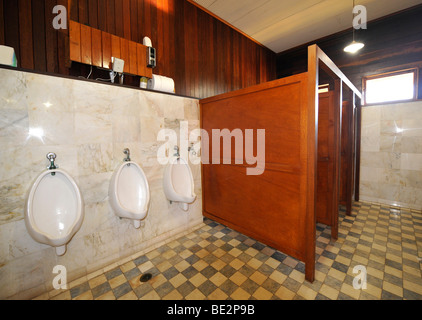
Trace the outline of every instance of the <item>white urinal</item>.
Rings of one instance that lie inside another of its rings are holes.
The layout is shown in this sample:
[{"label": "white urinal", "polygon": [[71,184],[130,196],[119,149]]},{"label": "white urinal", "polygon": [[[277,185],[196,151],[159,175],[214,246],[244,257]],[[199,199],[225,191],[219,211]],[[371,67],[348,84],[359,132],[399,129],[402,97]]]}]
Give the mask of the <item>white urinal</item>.
[{"label": "white urinal", "polygon": [[[142,168],[136,163],[130,160],[129,156],[124,163],[119,166],[114,172],[109,185],[109,198],[110,204],[116,215],[120,217],[134,220],[135,229],[141,227],[141,221],[144,220],[147,214],[150,200],[150,193],[148,181]],[[129,153],[128,149],[125,149],[126,154],[126,150]]]},{"label": "white urinal", "polygon": [[182,158],[178,156],[173,156],[175,157],[170,158],[169,162],[166,167],[164,172],[163,183],[164,192],[167,198],[171,202],[178,202],[181,209],[188,211],[189,206],[187,205],[194,202],[196,198],[196,194],[194,192],[194,184],[192,172],[190,168],[188,163]]},{"label": "white urinal", "polygon": [[48,170],[40,174],[32,185],[27,197],[25,207],[25,224],[28,231],[31,236],[35,241],[55,247],[57,255],[63,255],[66,251],[66,245],[80,228],[84,217],[84,209],[83,200],[79,189],[76,183],[70,175],[62,169],[54,169]]}]

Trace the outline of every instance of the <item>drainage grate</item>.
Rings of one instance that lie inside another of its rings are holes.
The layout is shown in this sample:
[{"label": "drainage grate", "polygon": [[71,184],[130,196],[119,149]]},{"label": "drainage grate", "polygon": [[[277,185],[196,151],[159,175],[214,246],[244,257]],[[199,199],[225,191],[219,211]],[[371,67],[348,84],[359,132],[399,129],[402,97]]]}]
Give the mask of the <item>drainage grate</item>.
[{"label": "drainage grate", "polygon": [[152,274],[148,273],[146,274],[145,274],[140,277],[140,282],[145,282],[149,281],[152,277]]}]

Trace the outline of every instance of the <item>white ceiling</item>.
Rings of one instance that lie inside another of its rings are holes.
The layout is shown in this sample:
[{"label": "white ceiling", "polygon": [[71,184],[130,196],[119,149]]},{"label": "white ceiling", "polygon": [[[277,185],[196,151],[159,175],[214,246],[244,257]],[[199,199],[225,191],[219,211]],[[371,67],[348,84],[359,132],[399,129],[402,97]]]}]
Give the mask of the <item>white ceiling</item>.
[{"label": "white ceiling", "polygon": [[[353,16],[352,12],[353,0],[348,0],[193,0],[198,4],[232,25],[260,43],[277,53],[332,34],[351,28]],[[422,3],[422,0],[355,0],[355,5],[362,5],[366,6],[369,21]]]}]

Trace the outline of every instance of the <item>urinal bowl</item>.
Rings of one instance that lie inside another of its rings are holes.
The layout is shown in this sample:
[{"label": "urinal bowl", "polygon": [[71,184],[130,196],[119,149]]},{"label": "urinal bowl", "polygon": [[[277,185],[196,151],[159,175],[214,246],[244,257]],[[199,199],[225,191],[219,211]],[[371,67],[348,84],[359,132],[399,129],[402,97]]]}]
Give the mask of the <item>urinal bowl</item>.
[{"label": "urinal bowl", "polygon": [[147,214],[150,200],[150,193],[148,181],[142,168],[136,163],[132,161],[128,161],[119,166],[114,172],[109,185],[109,199],[111,207],[117,216],[133,220],[135,228],[139,228],[141,225]]},{"label": "urinal bowl", "polygon": [[164,192],[167,198],[171,202],[178,202],[181,209],[187,212],[189,207],[188,205],[194,202],[196,198],[196,194],[194,192],[194,184],[192,172],[187,162],[183,158],[179,157],[172,157],[169,162],[164,171],[163,184]]},{"label": "urinal bowl", "polygon": [[24,219],[27,230],[30,235],[35,241],[55,247],[57,255],[63,255],[66,251],[66,245],[80,228],[84,218],[84,209],[83,200],[79,189],[76,183],[68,173],[60,169],[46,171],[40,174],[36,179],[29,191],[26,198]]}]

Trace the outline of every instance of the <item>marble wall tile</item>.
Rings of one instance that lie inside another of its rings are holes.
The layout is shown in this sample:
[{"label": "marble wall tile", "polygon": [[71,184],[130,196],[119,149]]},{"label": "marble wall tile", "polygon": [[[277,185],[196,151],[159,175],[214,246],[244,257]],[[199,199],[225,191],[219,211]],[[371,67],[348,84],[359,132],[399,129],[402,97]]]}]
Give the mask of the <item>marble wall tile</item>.
[{"label": "marble wall tile", "polygon": [[409,170],[422,171],[422,154],[410,153],[402,153],[401,156],[401,164],[400,168],[403,170]]},{"label": "marble wall tile", "polygon": [[379,136],[379,150],[380,152],[384,152],[401,153],[402,149],[401,147],[402,135],[400,134],[394,134],[396,135],[388,134],[383,134]]},{"label": "marble wall tile", "polygon": [[381,106],[363,107],[362,112],[361,180],[360,193],[362,200],[375,201],[418,209],[422,209],[422,101],[400,103]]},{"label": "marble wall tile", "polygon": [[413,137],[405,136],[401,138],[401,151],[405,153],[415,153],[422,154],[422,136],[420,137]]},{"label": "marble wall tile", "polygon": [[[158,132],[165,127],[175,129],[180,136],[179,127],[181,121],[189,121],[189,130],[199,127],[199,100],[102,84],[89,81],[81,81],[0,69],[1,84],[0,93],[0,190],[0,298],[30,298],[41,294],[45,289],[52,290],[53,267],[58,264],[66,265],[68,274],[68,282],[143,250],[148,251],[148,246],[165,240],[202,223],[201,183],[200,166],[191,164],[195,182],[195,192],[199,195],[187,213],[181,210],[177,204],[170,204],[165,197],[162,187],[163,165],[157,161],[158,150],[166,142],[157,140]],[[50,152],[56,152],[56,164],[72,176],[80,188],[84,202],[85,216],[81,228],[68,244],[66,254],[59,258],[52,247],[34,241],[27,232],[23,217],[26,194],[36,177],[48,167],[49,163],[45,155]],[[150,184],[151,196],[150,208],[143,227],[135,229],[131,220],[118,218],[111,208],[108,199],[109,181],[114,171],[123,161],[125,148],[131,149],[131,158],[143,168]]]}]

